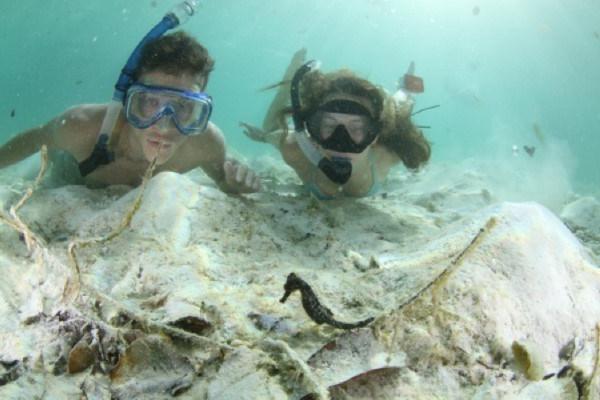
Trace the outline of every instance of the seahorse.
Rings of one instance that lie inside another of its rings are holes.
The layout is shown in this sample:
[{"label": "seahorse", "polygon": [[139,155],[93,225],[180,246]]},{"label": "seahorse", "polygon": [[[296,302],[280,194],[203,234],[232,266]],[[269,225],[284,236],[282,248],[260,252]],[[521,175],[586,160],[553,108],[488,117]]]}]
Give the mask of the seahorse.
[{"label": "seahorse", "polygon": [[303,280],[294,273],[290,273],[287,278],[284,288],[285,293],[279,302],[284,303],[287,299],[295,290],[299,290],[301,294],[302,304],[304,309],[310,318],[317,324],[326,324],[341,329],[352,329],[366,326],[374,320],[373,317],[354,323],[347,323],[334,320],[332,311],[324,305],[320,303],[316,295],[310,286]]}]

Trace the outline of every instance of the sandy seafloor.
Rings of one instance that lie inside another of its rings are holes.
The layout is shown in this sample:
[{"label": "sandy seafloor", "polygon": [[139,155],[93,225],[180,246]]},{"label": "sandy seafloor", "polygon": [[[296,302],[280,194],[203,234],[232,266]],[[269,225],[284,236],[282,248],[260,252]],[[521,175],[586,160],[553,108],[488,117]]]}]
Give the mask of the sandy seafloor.
[{"label": "sandy seafloor", "polygon": [[[23,235],[4,222],[0,226],[0,398],[5,399],[288,399],[315,398],[354,399],[597,399],[600,309],[600,204],[596,197],[574,194],[562,178],[516,167],[510,174],[498,172],[501,168],[471,159],[458,164],[433,164],[416,174],[400,168],[393,170],[381,193],[371,198],[320,203],[302,192],[298,179],[278,160],[266,157],[252,163],[265,179],[265,192],[240,198],[223,195],[201,172],[160,174],[150,180],[131,224],[111,240],[102,240],[117,228],[141,191],[120,187],[94,189],[78,186],[37,189],[17,214],[35,236],[28,251]],[[293,271],[305,280],[341,322],[376,318],[368,327],[347,331],[313,323],[302,308],[298,291],[283,304],[279,302],[287,275]],[[32,183],[0,170],[0,206],[5,217]],[[67,252],[71,245],[92,238],[99,240],[75,247],[79,275]]]}]

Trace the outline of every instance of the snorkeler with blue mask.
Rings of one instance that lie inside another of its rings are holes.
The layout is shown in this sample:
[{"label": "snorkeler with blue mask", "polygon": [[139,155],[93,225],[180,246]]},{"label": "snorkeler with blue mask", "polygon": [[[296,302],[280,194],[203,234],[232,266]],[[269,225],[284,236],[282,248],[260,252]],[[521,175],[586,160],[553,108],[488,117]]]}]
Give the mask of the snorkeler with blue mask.
[{"label": "snorkeler with blue mask", "polygon": [[[265,118],[262,130],[245,123],[241,124],[247,136],[258,141],[268,142],[278,148],[287,164],[293,168],[303,182],[305,188],[318,199],[326,200],[344,197],[361,197],[375,194],[393,166],[402,163],[409,168],[417,169],[430,158],[430,146],[422,133],[410,120],[410,112],[382,89],[348,70],[322,73],[314,61],[304,62],[305,51],[301,50],[294,55]],[[293,128],[281,124],[282,116],[291,116]]]},{"label": "snorkeler with blue mask", "polygon": [[116,83],[112,101],[106,104],[87,104],[73,107],[44,125],[19,134],[0,148],[0,168],[15,163],[47,145],[55,165],[69,163],[70,168],[60,168],[61,172],[68,170],[68,175],[56,184],[81,183],[96,186],[116,184],[138,185],[151,162],[156,162],[155,173],[170,171],[182,173],[200,167],[224,191],[230,193],[248,193],[260,190],[260,178],[244,165],[226,156],[223,132],[210,120],[213,105],[211,96],[205,91],[214,63],[205,47],[184,32],[166,33],[194,14],[197,5],[195,1],[185,0],[172,10],[145,36],[129,58]]}]

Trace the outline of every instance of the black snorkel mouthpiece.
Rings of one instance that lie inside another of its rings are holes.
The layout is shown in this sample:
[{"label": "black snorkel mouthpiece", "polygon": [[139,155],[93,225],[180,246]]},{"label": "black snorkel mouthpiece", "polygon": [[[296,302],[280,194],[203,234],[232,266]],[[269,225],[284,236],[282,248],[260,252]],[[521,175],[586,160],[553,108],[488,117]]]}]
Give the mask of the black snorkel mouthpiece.
[{"label": "black snorkel mouthpiece", "polygon": [[330,158],[324,157],[319,161],[318,167],[329,179],[335,183],[342,185],[346,183],[350,178],[352,174],[352,165],[351,161],[345,158],[335,157]]}]

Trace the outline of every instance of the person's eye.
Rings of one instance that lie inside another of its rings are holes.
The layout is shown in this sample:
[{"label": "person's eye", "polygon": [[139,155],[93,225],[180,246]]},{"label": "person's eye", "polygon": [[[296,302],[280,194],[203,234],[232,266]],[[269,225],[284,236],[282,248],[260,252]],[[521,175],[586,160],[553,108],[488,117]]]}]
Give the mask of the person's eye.
[{"label": "person's eye", "polygon": [[193,105],[188,102],[183,101],[179,101],[175,103],[175,107],[178,112],[185,113],[191,113],[192,108],[193,110]]},{"label": "person's eye", "polygon": [[321,129],[322,129],[323,132],[327,132],[328,133],[332,132],[336,129],[337,125],[335,124],[323,124]]},{"label": "person's eye", "polygon": [[145,106],[150,107],[156,107],[158,106],[160,102],[159,99],[153,96],[146,96],[143,98]]}]

